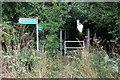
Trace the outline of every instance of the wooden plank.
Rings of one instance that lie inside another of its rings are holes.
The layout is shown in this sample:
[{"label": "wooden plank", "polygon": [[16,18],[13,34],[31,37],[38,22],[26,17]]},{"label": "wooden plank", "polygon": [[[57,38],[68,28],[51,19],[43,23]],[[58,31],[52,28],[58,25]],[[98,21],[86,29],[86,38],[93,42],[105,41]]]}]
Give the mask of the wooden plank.
[{"label": "wooden plank", "polygon": [[90,29],[88,27],[88,47],[90,47]]},{"label": "wooden plank", "polygon": [[60,50],[62,53],[62,30],[60,30]]}]

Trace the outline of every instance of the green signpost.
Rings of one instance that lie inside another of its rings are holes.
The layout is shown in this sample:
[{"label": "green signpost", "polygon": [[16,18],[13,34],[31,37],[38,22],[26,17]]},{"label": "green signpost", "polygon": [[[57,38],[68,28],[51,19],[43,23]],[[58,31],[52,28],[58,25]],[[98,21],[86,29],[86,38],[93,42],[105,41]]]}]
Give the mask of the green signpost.
[{"label": "green signpost", "polygon": [[19,23],[24,24],[36,24],[36,31],[37,41],[36,45],[37,43],[37,51],[39,51],[39,43],[38,30],[42,30],[42,26],[38,26],[38,17],[34,18],[19,18]]},{"label": "green signpost", "polygon": [[44,28],[42,26],[38,25],[38,30],[42,30]]}]

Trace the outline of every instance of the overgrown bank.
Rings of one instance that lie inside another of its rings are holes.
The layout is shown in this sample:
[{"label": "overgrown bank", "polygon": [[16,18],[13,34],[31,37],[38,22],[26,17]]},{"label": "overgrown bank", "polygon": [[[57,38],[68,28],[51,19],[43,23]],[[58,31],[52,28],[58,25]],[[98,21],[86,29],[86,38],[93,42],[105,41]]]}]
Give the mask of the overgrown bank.
[{"label": "overgrown bank", "polygon": [[[19,3],[13,2],[7,3],[9,2],[3,2],[2,4],[1,2],[2,8],[2,21],[0,29],[0,61],[1,59],[0,66],[0,76],[3,77],[34,77],[39,78],[50,77],[54,78],[59,77],[67,77],[71,78],[76,77],[93,77],[97,78],[108,77],[110,78],[115,77],[119,77],[120,73],[119,72],[119,58],[109,58],[109,57],[106,52],[100,49],[96,51],[96,48],[92,49],[90,53],[86,50],[76,56],[72,57],[65,57],[60,54],[59,49],[59,30],[62,29],[68,29],[68,27],[75,28],[74,31],[76,26],[76,25],[74,21],[76,21],[76,19],[80,19],[81,23],[84,25],[84,29],[89,27],[91,31],[92,36],[95,32],[98,37],[98,35],[102,37],[102,39],[109,40],[114,40],[115,44],[119,45],[120,41],[120,28],[119,23],[120,25],[119,17],[118,12],[119,14],[119,3],[68,3],[60,3],[52,2],[48,3],[44,2],[40,3],[33,3],[35,2],[25,3],[21,2]],[[26,25],[20,24],[18,23],[18,19],[22,17],[31,18],[33,18],[38,17],[39,21],[39,25],[43,26],[43,30],[39,31],[40,45],[40,49],[41,53],[37,53],[35,49],[36,49],[36,29],[35,25]],[[112,52],[112,48],[114,48],[116,52],[115,53],[113,49],[113,53],[119,55],[119,47],[117,48],[111,45],[109,45]],[[104,42],[103,45],[105,45]]]},{"label": "overgrown bank", "polygon": [[[3,69],[2,75],[1,77],[24,78],[60,78],[115,78],[119,77],[120,71],[119,73],[118,61],[120,61],[119,59],[110,59],[106,52],[104,51],[93,51],[92,53],[88,53],[88,51],[87,50],[83,50],[82,53],[80,53],[72,57],[70,56],[63,56],[59,53],[53,56],[49,53],[42,54],[38,53],[32,49],[28,51],[17,51],[13,54],[15,55],[9,55],[9,56],[9,58],[1,58],[2,60],[3,61],[5,60],[5,62],[3,62],[2,71]],[[10,57],[10,56],[14,56],[12,57]]]}]

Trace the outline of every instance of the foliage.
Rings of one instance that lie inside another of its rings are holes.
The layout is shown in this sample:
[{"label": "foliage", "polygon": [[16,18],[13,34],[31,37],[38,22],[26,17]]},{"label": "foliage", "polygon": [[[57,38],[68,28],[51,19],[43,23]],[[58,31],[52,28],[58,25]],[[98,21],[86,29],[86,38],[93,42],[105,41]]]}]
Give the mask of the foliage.
[{"label": "foliage", "polygon": [[[118,77],[120,73],[119,74],[118,67],[118,61],[120,60],[114,60],[109,58],[107,54],[103,51],[95,51],[92,53],[88,53],[87,50],[83,51],[81,52],[83,53],[72,57],[68,56],[63,56],[58,52],[56,53],[58,54],[53,57],[47,55],[47,53],[45,54],[38,53],[35,50],[31,49],[28,50],[23,50],[19,51],[19,50],[14,52],[14,55],[8,55],[14,57],[7,57],[9,62],[8,63],[6,66],[4,63],[4,72],[7,71],[11,72],[9,74],[10,77],[25,78],[114,78]],[[80,56],[81,55],[81,57],[77,57]],[[79,53],[79,51],[77,52]]]},{"label": "foliage", "polygon": [[[73,21],[77,20],[75,19],[80,19],[80,21],[84,26],[85,24],[85,28],[89,26],[90,27],[92,31],[91,34],[97,33],[97,35],[102,37],[103,39],[107,38],[108,40],[112,39],[117,40],[118,43],[119,41],[119,20],[119,14],[118,16],[119,10],[119,2],[109,3],[110,2],[104,3],[91,3],[93,2],[87,3],[80,3],[72,2],[74,3],[66,2],[67,3],[61,2],[48,2],[50,3],[44,2],[38,2],[40,3],[34,2],[18,2],[20,3],[15,2],[11,2],[9,3],[3,2],[2,6],[3,14],[3,21],[11,21],[14,23],[18,23],[19,16],[20,17],[26,17],[33,18],[38,17],[39,19],[39,25],[43,25],[44,35],[43,35],[38,36],[43,38],[40,39],[44,40],[48,40],[44,42],[50,42],[45,44],[47,44],[51,43],[52,40],[52,44],[56,45],[60,46],[59,45],[58,43],[55,43],[59,40],[59,38],[58,36],[60,28],[64,28],[66,29],[71,28],[75,28],[72,26],[76,26]],[[27,32],[30,32],[31,34],[32,27],[31,30]],[[52,45],[51,45],[51,47],[55,47]],[[34,26],[33,24],[32,26]],[[101,32],[102,30],[102,34]],[[41,36],[45,36],[43,37]],[[55,40],[56,42],[54,42]]]},{"label": "foliage", "polygon": [[[85,51],[82,55],[81,53],[76,56],[72,57],[65,57],[61,55],[58,49],[59,47],[59,30],[62,29],[73,29],[76,25],[76,19],[80,19],[80,22],[85,25],[84,29],[90,27],[92,31],[91,34],[97,33],[98,36],[99,34],[102,38],[107,39],[112,39],[117,40],[118,44],[120,39],[119,32],[120,32],[119,19],[119,14],[118,16],[119,10],[119,3],[80,3],[72,2],[74,3],[68,2],[65,3],[61,2],[27,2],[29,3],[23,2],[12,2],[8,3],[3,1],[2,6],[2,16],[5,29],[4,30],[0,32],[0,36],[5,35],[1,38],[8,43],[12,43],[11,47],[13,47],[12,51],[11,48],[6,52],[6,55],[1,51],[3,56],[11,56],[10,57],[4,58],[2,59],[2,55],[0,60],[2,60],[6,59],[9,61],[6,63],[3,62],[4,70],[3,68],[4,73],[8,71],[13,75],[10,76],[15,77],[37,77],[44,78],[48,77],[53,78],[61,77],[66,78],[77,78],[75,77],[82,78],[90,77],[97,78],[104,78],[102,77],[109,78],[118,77],[119,73],[118,68],[118,63],[119,59],[113,59],[109,58],[109,57],[105,51],[98,51],[96,50],[89,54]],[[39,32],[40,42],[41,44],[40,49],[45,49],[45,54],[39,53],[37,53],[35,49],[36,33],[34,25],[23,25],[17,24],[20,17],[26,17],[33,18],[38,17],[39,19],[39,25],[43,26],[43,31]],[[4,44],[7,46],[8,48],[8,44]],[[9,25],[7,22],[10,21]],[[78,53],[80,52],[82,51],[78,51]],[[81,56],[83,57],[78,57]]]},{"label": "foliage", "polygon": [[112,75],[117,76],[113,74],[117,73],[117,75],[119,75],[119,71],[118,67],[119,63],[118,64],[119,59],[111,59],[106,52],[102,50],[103,51],[97,51],[93,52],[90,56],[91,56],[92,66],[97,67],[97,70],[95,67],[94,71],[97,72],[98,72],[99,77],[103,77],[108,76],[106,74],[112,73]]},{"label": "foliage", "polygon": [[1,31],[0,34],[1,35],[3,36],[2,40],[3,39],[2,41],[6,42],[7,44],[11,42],[13,40],[13,36],[3,31]]}]

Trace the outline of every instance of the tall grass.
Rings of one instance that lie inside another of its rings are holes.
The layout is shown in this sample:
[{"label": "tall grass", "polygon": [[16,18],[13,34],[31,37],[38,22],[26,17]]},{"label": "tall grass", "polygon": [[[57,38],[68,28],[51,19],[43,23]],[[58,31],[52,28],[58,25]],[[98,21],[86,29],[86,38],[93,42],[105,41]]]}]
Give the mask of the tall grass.
[{"label": "tall grass", "polygon": [[[82,51],[82,53],[72,57],[62,56],[61,53],[59,53],[53,56],[49,56],[48,53],[41,54],[41,53],[36,52],[36,50],[30,49],[26,51],[23,50],[15,52],[14,55],[8,55],[13,57],[7,58],[3,58],[1,55],[2,63],[2,75],[5,75],[1,77],[24,78],[60,78],[114,78],[119,77],[120,72],[118,70],[118,59],[114,60],[109,58],[109,57],[105,51],[95,51],[92,53],[88,53],[88,51],[86,49]],[[77,57],[80,56],[82,57]]]}]

